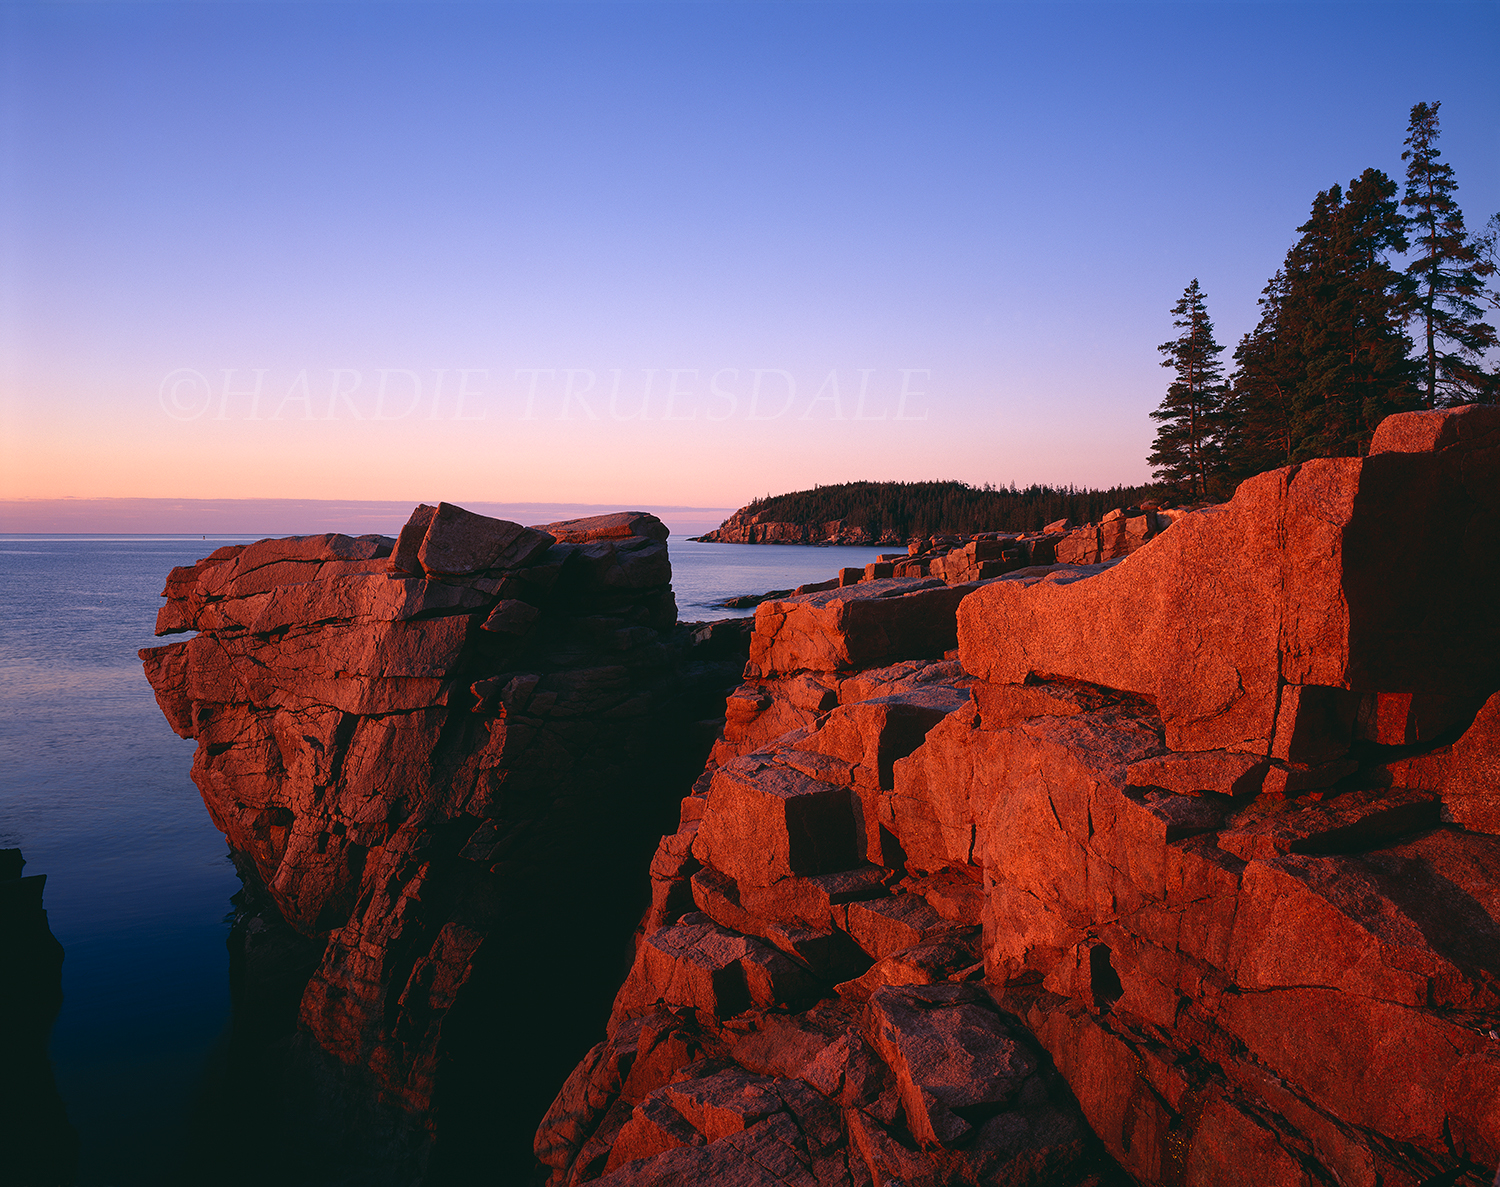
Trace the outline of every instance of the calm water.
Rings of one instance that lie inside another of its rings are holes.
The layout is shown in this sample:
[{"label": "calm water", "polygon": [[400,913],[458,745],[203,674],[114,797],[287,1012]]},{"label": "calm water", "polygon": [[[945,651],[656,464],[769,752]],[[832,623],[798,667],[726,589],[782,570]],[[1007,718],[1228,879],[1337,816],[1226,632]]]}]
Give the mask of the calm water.
[{"label": "calm water", "polygon": [[675,536],[668,540],[673,569],[673,583],[681,620],[692,621],[753,614],[753,610],[729,610],[713,605],[729,597],[790,588],[835,577],[841,567],[861,567],[894,548],[703,544]]},{"label": "calm water", "polygon": [[[50,1046],[58,1086],[81,1140],[80,1184],[86,1187],[159,1183],[186,1134],[189,1113],[216,1047],[223,1042],[229,1013],[226,939],[230,897],[239,887],[222,840],[188,776],[194,745],[169,731],[141,671],[136,649],[158,643],[151,633],[165,573],[244,537],[0,536],[0,847],[20,847],[27,860],[26,874],[47,874],[45,899],[52,930],[65,948],[64,999]],[[725,598],[827,579],[841,566],[866,564],[881,549],[697,544],[675,536],[670,542],[680,616],[689,621],[741,614],[712,606]]]}]

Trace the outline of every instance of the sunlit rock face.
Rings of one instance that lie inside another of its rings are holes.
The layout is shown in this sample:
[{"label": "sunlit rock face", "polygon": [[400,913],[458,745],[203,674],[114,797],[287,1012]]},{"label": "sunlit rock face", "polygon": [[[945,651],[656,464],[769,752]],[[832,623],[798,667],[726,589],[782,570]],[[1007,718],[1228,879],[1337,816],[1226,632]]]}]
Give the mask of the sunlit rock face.
[{"label": "sunlit rock face", "polygon": [[710,658],[677,623],[664,525],[648,514],[626,513],[529,528],[443,505],[418,507],[398,539],[325,535],[229,547],[169,575],[157,633],[197,632],[189,639],[141,652],[147,674],[171,727],[198,743],[191,773],[218,828],[278,916],[321,949],[296,1011],[301,1032],[418,1128],[443,1133],[444,1117],[467,1116],[467,1144],[500,1149],[489,1165],[527,1168],[530,1131],[585,1042],[572,1036],[600,1023],[645,899],[633,872],[643,867],[713,738],[701,720],[719,713],[744,656]]},{"label": "sunlit rock face", "polygon": [[1500,732],[1500,409],[1477,407],[1393,417],[1379,428],[1369,458],[1314,461],[1246,481],[1228,504],[1171,519],[1114,562],[1036,566],[958,585],[917,577],[870,580],[760,605],[745,680],[728,700],[722,738],[648,870],[653,902],[606,1029],[555,1099],[534,1145],[552,1184],[1085,1184],[1398,1184],[1490,1182],[1500,1155]]}]

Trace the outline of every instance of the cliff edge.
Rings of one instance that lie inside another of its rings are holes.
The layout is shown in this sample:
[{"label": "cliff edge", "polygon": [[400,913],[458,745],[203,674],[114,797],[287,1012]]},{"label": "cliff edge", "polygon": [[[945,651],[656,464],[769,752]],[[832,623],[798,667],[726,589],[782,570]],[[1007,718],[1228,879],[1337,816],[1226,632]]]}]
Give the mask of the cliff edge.
[{"label": "cliff edge", "polygon": [[744,684],[729,698],[724,735],[650,866],[652,904],[603,1037],[571,1074],[535,1138],[552,1187],[724,1183],[839,1187],[958,1184],[1489,1184],[1500,1156],[1500,408],[1473,407],[1389,418],[1365,458],[1314,461],[1247,480],[1228,504],[1185,515],[1115,562],[1031,567],[964,584],[912,576],[869,581],[759,605]]},{"label": "cliff edge", "polygon": [[[314,535],[229,547],[169,575],[156,632],[196,634],[140,653],[163,713],[177,734],[197,741],[191,775],[237,860],[253,910],[232,933],[238,1021],[255,1015],[269,1028],[264,1042],[292,1042],[317,1083],[246,1152],[245,1182],[317,1180],[317,1170],[272,1152],[284,1125],[349,1135],[336,1172],[361,1165],[369,1182],[456,1179],[478,1167],[519,1183],[532,1166],[524,1151],[549,1097],[603,1018],[644,901],[629,892],[713,740],[702,720],[717,717],[744,660],[700,645],[676,621],[665,526],[649,514],[627,513],[529,528],[443,505],[418,507],[398,538]],[[369,1123],[356,1126],[339,1102],[368,1102]]]}]

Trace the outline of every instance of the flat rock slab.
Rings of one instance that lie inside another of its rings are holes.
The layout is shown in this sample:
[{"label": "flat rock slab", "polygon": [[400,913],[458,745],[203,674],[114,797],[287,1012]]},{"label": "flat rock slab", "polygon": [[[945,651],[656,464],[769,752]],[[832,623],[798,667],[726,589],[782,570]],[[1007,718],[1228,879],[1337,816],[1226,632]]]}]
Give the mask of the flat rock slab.
[{"label": "flat rock slab", "polygon": [[900,884],[900,889],[922,896],[943,919],[967,925],[978,925],[984,898],[984,892],[981,871],[975,866],[947,867],[927,876],[909,878]]},{"label": "flat rock slab", "polygon": [[972,689],[983,729],[1003,729],[1032,717],[1047,716],[1070,716],[1093,711],[1119,700],[1119,696],[1086,684],[1062,681],[1036,681],[1020,684],[977,683]]},{"label": "flat rock slab", "polygon": [[884,896],[894,872],[873,866],[864,866],[827,874],[782,879],[767,886],[748,885],[740,887],[740,900],[747,909],[767,920],[799,924],[817,930],[845,926],[845,904]]},{"label": "flat rock slab", "polygon": [[1131,764],[1127,770],[1127,783],[1132,786],[1152,787],[1180,794],[1211,792],[1234,796],[1250,795],[1259,790],[1270,767],[1269,761],[1256,755],[1233,751],[1218,750],[1203,752],[1166,754]]},{"label": "flat rock slab", "polygon": [[559,543],[585,543],[606,539],[613,540],[637,536],[659,541],[667,541],[669,533],[667,526],[655,516],[645,512],[629,511],[575,519],[534,526],[532,530],[548,534]]},{"label": "flat rock slab", "polygon": [[[693,901],[702,912],[724,927],[768,940],[823,980],[835,982],[859,975],[869,966],[869,959],[845,932],[831,927],[811,927],[792,918],[776,918],[795,914],[784,902],[774,902],[775,915],[746,908],[735,882],[708,866],[692,874],[690,886]],[[788,879],[768,889],[773,892],[779,887],[797,883],[798,879]]]},{"label": "flat rock slab", "polygon": [[835,986],[839,996],[850,1002],[865,1001],[874,990],[884,985],[926,985],[951,981],[957,982],[976,978],[982,971],[978,927],[890,954],[876,963],[859,977]]},{"label": "flat rock slab", "polygon": [[967,690],[941,685],[927,685],[902,693],[839,706],[820,718],[807,737],[795,743],[791,750],[808,752],[849,763],[853,783],[889,789],[893,786],[892,764],[917,749],[931,729],[968,700]]},{"label": "flat rock slab", "polygon": [[1427,754],[1395,762],[1389,769],[1395,785],[1436,791],[1441,794],[1445,816],[1473,831],[1500,835],[1500,693],[1495,693],[1485,702],[1467,731],[1453,744]]},{"label": "flat rock slab", "polygon": [[658,1090],[677,1112],[710,1142],[747,1129],[784,1108],[783,1100],[776,1091],[773,1079],[732,1066],[703,1078],[675,1082]]},{"label": "flat rock slab", "polygon": [[962,1148],[915,1151],[879,1125],[866,1109],[849,1109],[846,1114],[850,1137],[850,1167],[860,1157],[874,1184],[981,1184],[985,1187],[1035,1187],[1039,1184],[1098,1184],[1117,1180],[1089,1173],[1085,1159],[1091,1137],[1074,1110],[1050,1105],[1007,1111],[982,1123]]},{"label": "flat rock slab", "polygon": [[658,1154],[677,1148],[706,1145],[706,1138],[674,1109],[658,1089],[641,1101],[615,1137],[605,1165],[606,1174],[624,1164],[653,1157]]},{"label": "flat rock slab", "polygon": [[1399,836],[1439,824],[1440,800],[1435,794],[1393,788],[1349,792],[1331,799],[1302,806],[1294,801],[1279,804],[1280,809],[1249,817],[1218,833],[1218,847],[1247,861],[1290,853],[1353,853],[1373,848]]},{"label": "flat rock slab", "polygon": [[[1359,995],[1418,1010],[1493,1011],[1500,1007],[1500,839],[1438,827],[1404,842],[1361,855],[1290,854],[1251,862],[1245,868],[1230,948],[1234,981],[1249,991],[1323,986],[1348,1001]],[[1357,1054],[1339,1052],[1339,1060],[1356,1060]]]}]

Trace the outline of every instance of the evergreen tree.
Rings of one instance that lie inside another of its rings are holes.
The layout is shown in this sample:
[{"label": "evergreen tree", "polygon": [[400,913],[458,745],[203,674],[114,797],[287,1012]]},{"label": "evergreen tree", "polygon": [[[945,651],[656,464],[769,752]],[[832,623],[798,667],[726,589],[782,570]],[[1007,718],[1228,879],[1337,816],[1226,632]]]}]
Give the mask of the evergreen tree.
[{"label": "evergreen tree", "polygon": [[1296,336],[1291,349],[1300,352],[1302,370],[1292,404],[1292,459],[1363,454],[1381,418],[1414,406],[1413,366],[1407,357],[1412,345],[1402,328],[1408,310],[1406,278],[1386,260],[1387,253],[1405,251],[1404,220],[1395,201],[1396,184],[1378,169],[1368,169],[1343,192],[1337,184],[1316,197],[1309,221],[1298,228],[1302,237],[1286,258],[1287,290],[1282,303],[1283,330]]},{"label": "evergreen tree", "polygon": [[1424,407],[1496,399],[1500,376],[1484,371],[1483,353],[1496,346],[1496,330],[1483,320],[1484,278],[1494,272],[1493,258],[1487,258],[1485,237],[1468,238],[1462,212],[1452,197],[1456,189],[1452,165],[1438,161],[1438,103],[1417,103],[1411,110],[1409,127],[1402,159],[1408,162],[1403,206],[1410,212],[1409,220],[1415,235],[1416,258],[1405,269],[1413,287],[1412,319],[1416,326],[1421,357],[1420,390]]},{"label": "evergreen tree", "polygon": [[1234,483],[1263,471],[1291,464],[1293,457],[1293,420],[1298,384],[1305,369],[1300,350],[1300,334],[1290,324],[1285,302],[1288,282],[1285,270],[1278,270],[1264,289],[1259,304],[1263,313],[1256,327],[1244,335],[1234,354],[1236,368],[1226,400],[1219,445],[1223,477]]},{"label": "evergreen tree", "polygon": [[739,515],[761,515],[765,520],[814,525],[837,521],[877,533],[888,530],[902,539],[945,533],[964,535],[986,531],[1034,531],[1055,520],[1069,518],[1077,522],[1094,522],[1112,508],[1134,505],[1164,493],[1153,486],[1113,487],[1106,490],[1035,485],[1020,489],[1014,484],[977,488],[957,481],[935,482],[859,482],[829,485],[756,500],[740,510]]},{"label": "evergreen tree", "polygon": [[1223,478],[1239,480],[1258,472],[1313,457],[1363,454],[1380,419],[1416,405],[1411,344],[1402,327],[1409,314],[1410,281],[1389,263],[1388,255],[1408,247],[1394,183],[1378,170],[1368,169],[1345,190],[1337,184],[1318,194],[1281,269],[1262,292],[1260,323],[1238,344],[1233,385],[1224,405],[1220,445]]},{"label": "evergreen tree", "polygon": [[1188,487],[1195,498],[1206,495],[1214,465],[1214,438],[1222,406],[1224,390],[1221,365],[1217,357],[1225,349],[1214,340],[1214,330],[1206,309],[1206,297],[1195,277],[1172,310],[1175,327],[1183,331],[1179,337],[1157,348],[1165,357],[1161,366],[1174,370],[1176,375],[1160,407],[1149,415],[1160,423],[1149,462],[1155,467],[1155,479]]},{"label": "evergreen tree", "polygon": [[[1490,216],[1484,232],[1475,234],[1472,241],[1477,257],[1476,274],[1487,277],[1500,275],[1500,212]],[[1500,311],[1500,287],[1485,287],[1478,295],[1478,300]]]}]

